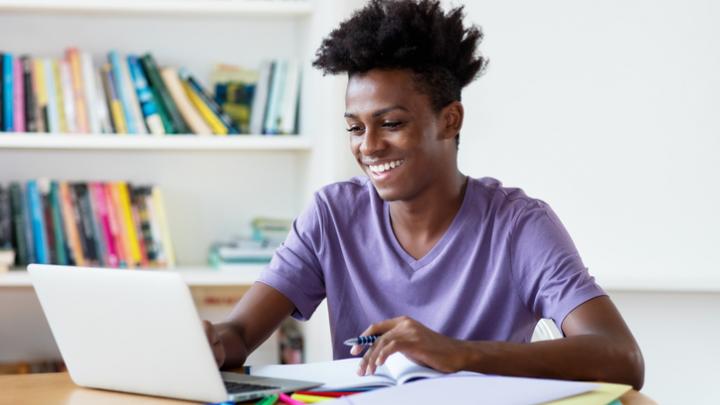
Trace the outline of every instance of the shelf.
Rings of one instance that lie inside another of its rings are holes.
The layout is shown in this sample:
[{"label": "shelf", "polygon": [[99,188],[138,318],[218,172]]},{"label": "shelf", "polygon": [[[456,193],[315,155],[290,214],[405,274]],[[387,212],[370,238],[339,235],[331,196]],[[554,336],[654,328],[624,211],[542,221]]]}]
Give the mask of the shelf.
[{"label": "shelf", "polygon": [[[173,271],[179,273],[190,287],[209,286],[250,286],[258,277],[265,265],[246,265],[236,269],[223,269],[221,270],[208,267],[183,267],[171,270],[152,270],[155,271]],[[0,288],[7,287],[32,287],[29,275],[26,270],[13,270],[5,273],[0,273]],[[134,271],[132,270],[117,270],[120,271]]]},{"label": "shelf", "polygon": [[310,151],[311,143],[305,136],[287,135],[276,136],[248,135],[225,136],[171,135],[162,136],[89,134],[75,135],[62,134],[12,133],[0,133],[0,149],[76,150],[183,150],[187,151],[204,150],[256,150],[279,151]]},{"label": "shelf", "polygon": [[305,17],[312,14],[312,7],[308,1],[292,0],[167,0],[105,0],[0,0],[0,12],[10,12],[66,14],[101,15],[188,16],[206,15],[215,17],[254,16],[281,17]]}]

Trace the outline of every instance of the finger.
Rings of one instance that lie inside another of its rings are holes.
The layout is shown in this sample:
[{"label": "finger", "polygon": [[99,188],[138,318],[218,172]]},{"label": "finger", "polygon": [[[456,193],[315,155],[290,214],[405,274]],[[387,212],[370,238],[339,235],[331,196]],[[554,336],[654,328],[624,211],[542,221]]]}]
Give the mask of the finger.
[{"label": "finger", "polygon": [[383,365],[386,361],[389,356],[399,351],[401,344],[399,340],[395,339],[385,345],[376,355],[375,363],[375,367],[379,367]]},{"label": "finger", "polygon": [[358,375],[362,376],[366,375],[366,370],[368,363],[368,359],[373,349],[372,345],[367,350],[365,354],[361,359],[359,367],[357,371]]},{"label": "finger", "polygon": [[360,345],[353,345],[350,350],[350,354],[354,356],[360,354],[364,348],[364,346]]},{"label": "finger", "polygon": [[374,374],[377,368],[377,362],[378,354],[386,348],[386,346],[395,340],[397,328],[386,333],[373,344],[371,352],[366,354],[366,363],[365,374]]},{"label": "finger", "polygon": [[408,317],[398,317],[381,321],[370,325],[360,336],[379,335],[385,333],[390,330],[394,327],[399,323]]}]

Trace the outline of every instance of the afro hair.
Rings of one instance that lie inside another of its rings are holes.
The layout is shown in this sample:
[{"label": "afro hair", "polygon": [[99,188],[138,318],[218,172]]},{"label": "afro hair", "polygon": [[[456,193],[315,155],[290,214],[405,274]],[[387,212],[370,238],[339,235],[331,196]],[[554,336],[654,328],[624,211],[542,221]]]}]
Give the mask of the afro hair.
[{"label": "afro hair", "polygon": [[433,109],[438,111],[453,101],[461,101],[461,89],[483,73],[488,60],[475,52],[483,37],[481,29],[473,25],[466,28],[463,24],[464,13],[462,5],[444,13],[438,0],[371,0],[365,7],[357,11],[324,39],[312,65],[327,74],[336,74],[346,72],[350,76],[364,73],[373,69],[409,69],[415,74],[420,91],[429,96]]}]

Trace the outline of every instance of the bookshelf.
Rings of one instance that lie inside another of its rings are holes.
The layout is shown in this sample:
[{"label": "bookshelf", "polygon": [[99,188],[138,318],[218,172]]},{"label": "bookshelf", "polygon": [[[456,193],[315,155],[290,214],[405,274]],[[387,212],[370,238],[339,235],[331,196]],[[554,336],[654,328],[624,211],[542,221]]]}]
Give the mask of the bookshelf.
[{"label": "bookshelf", "polygon": [[[112,48],[122,54],[152,52],[159,64],[186,68],[207,88],[212,68],[217,62],[257,68],[262,60],[278,58],[299,59],[302,65],[299,135],[277,136],[248,135],[221,137],[180,136],[134,136],[0,133],[0,183],[44,177],[57,180],[98,181],[124,180],[135,183],[156,184],[162,189],[179,271],[195,291],[199,289],[244,289],[256,278],[259,267],[245,272],[216,271],[206,267],[209,244],[242,233],[254,216],[293,218],[300,213],[314,190],[325,184],[355,175],[343,123],[344,78],[324,77],[309,65],[321,39],[362,1],[308,0],[82,0],[0,0],[0,37],[8,39],[1,44],[2,51],[46,57],[59,57],[65,48],[73,46],[90,53],[97,66]],[[0,301],[30,312],[27,318],[39,318],[39,308],[31,293],[28,275],[23,270],[0,274]],[[0,325],[26,316],[9,310],[0,313]],[[0,331],[0,341],[16,341],[29,333],[6,336]],[[326,335],[327,321],[320,315],[321,335]],[[308,352],[308,359],[324,360]],[[0,353],[2,361],[7,353]]]}]

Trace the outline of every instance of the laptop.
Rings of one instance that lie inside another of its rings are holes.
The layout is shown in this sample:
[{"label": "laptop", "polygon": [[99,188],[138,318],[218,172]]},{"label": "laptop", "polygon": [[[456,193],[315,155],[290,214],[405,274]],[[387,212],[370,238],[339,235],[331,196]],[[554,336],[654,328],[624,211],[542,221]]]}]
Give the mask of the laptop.
[{"label": "laptop", "polygon": [[189,290],[179,274],[165,271],[122,270],[31,264],[28,268],[32,283],[70,376],[75,384],[80,386],[166,397],[208,402],[245,401],[280,392],[288,392],[316,387],[322,383],[252,376],[219,371]]}]

